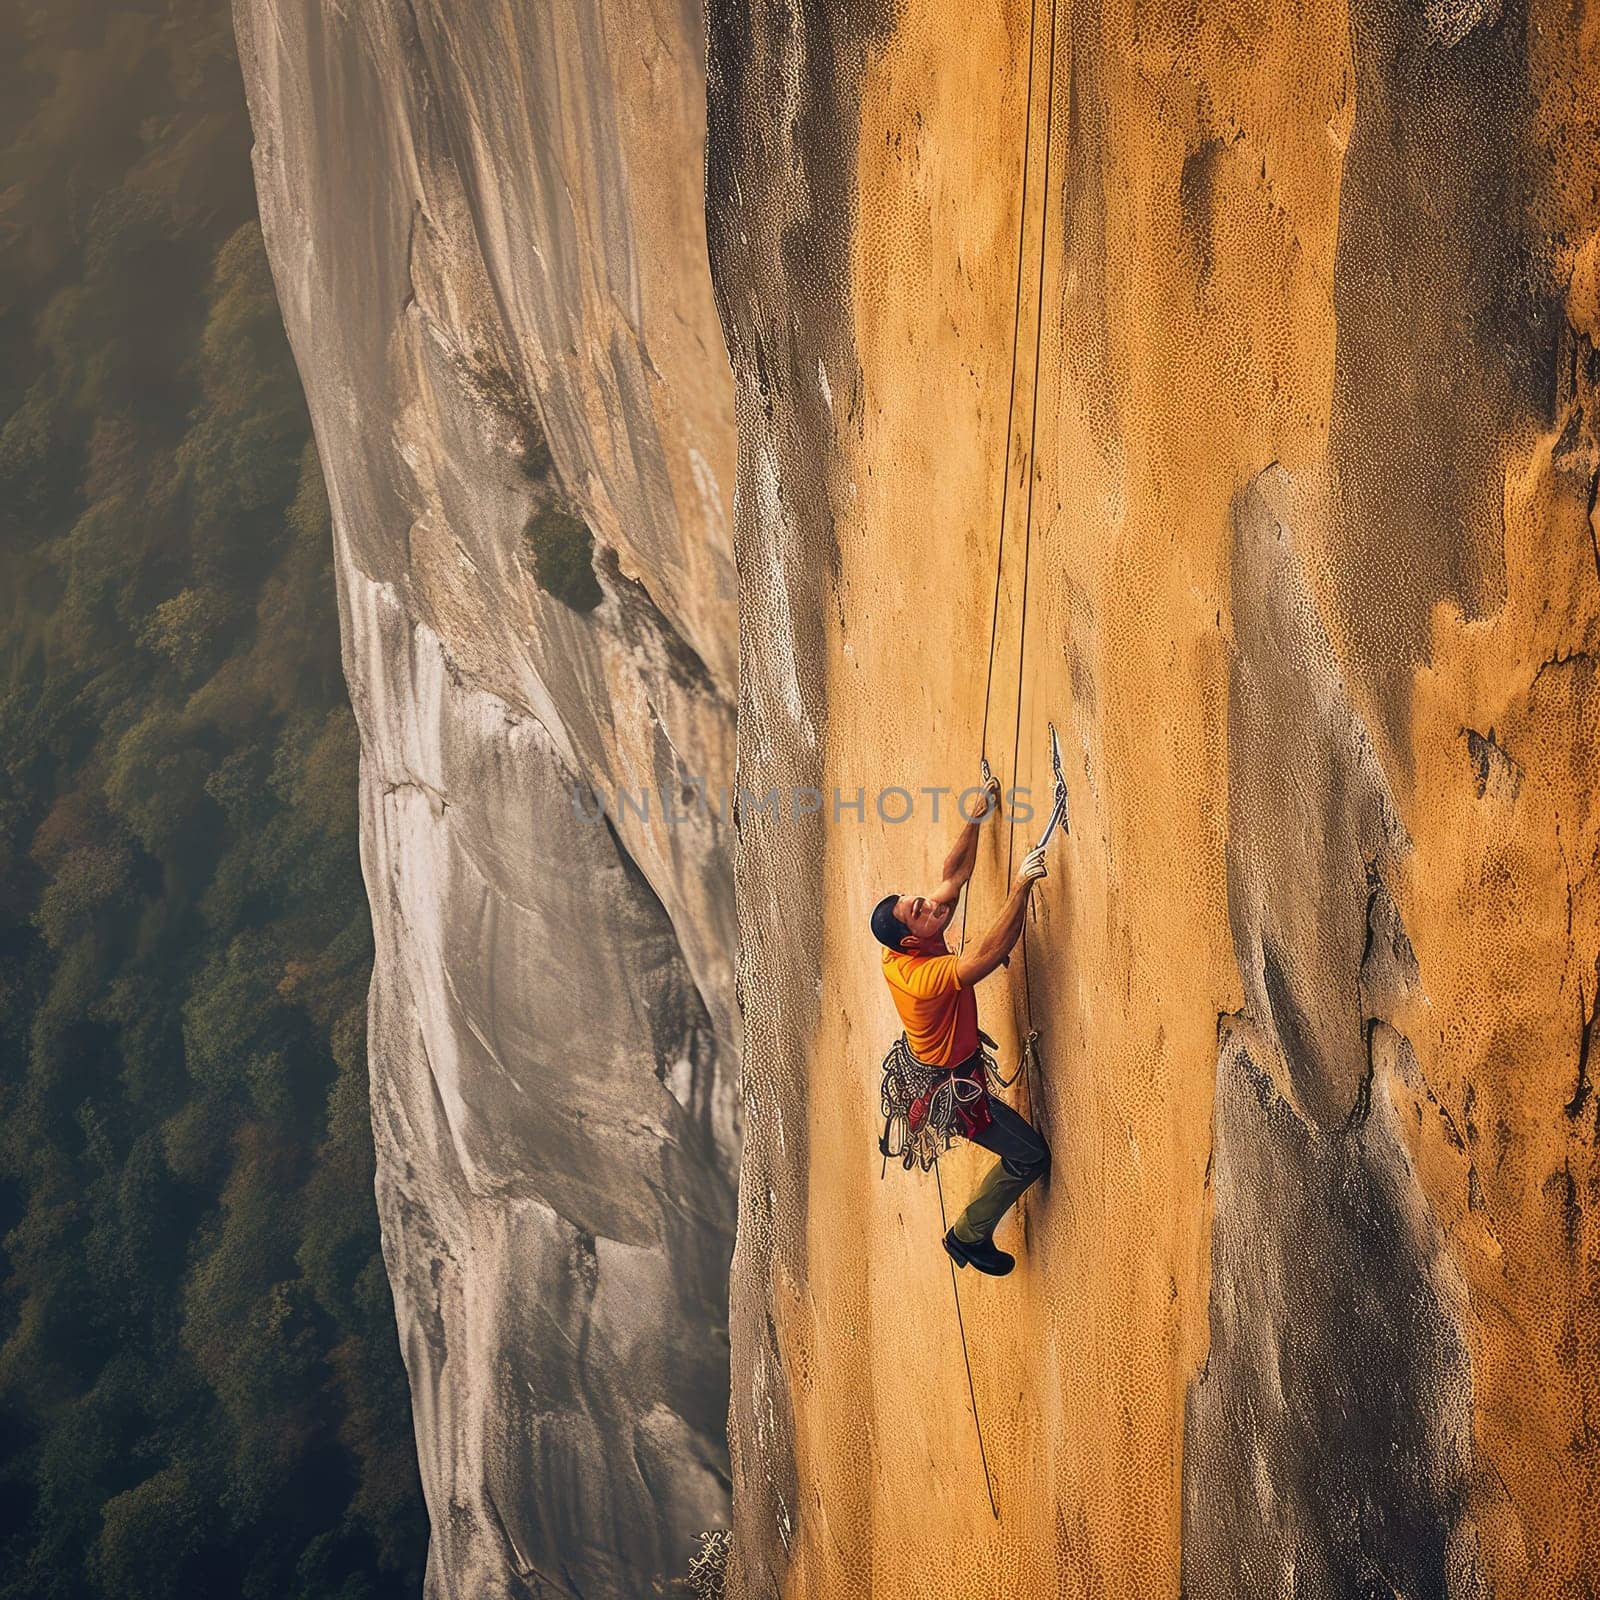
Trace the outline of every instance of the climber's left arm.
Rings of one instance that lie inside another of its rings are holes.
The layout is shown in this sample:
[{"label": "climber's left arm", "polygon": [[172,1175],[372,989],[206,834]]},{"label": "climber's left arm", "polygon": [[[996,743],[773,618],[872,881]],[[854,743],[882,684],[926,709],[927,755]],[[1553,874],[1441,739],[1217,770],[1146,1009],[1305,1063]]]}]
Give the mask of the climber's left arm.
[{"label": "climber's left arm", "polygon": [[942,866],[942,882],[929,898],[939,903],[953,903],[971,877],[975,866],[979,833],[982,822],[999,808],[1000,785],[998,779],[990,778],[985,788],[983,805],[974,817],[966,821]]}]

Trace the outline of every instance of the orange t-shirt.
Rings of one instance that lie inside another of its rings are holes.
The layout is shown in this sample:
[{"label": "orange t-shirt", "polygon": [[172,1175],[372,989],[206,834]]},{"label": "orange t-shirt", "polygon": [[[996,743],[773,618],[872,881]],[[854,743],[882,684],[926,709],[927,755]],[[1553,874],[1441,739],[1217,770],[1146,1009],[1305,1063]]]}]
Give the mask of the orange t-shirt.
[{"label": "orange t-shirt", "polygon": [[932,1065],[955,1066],[968,1059],[979,1047],[975,990],[960,985],[955,953],[935,955],[885,950],[881,953],[883,969],[912,1052],[919,1060]]}]

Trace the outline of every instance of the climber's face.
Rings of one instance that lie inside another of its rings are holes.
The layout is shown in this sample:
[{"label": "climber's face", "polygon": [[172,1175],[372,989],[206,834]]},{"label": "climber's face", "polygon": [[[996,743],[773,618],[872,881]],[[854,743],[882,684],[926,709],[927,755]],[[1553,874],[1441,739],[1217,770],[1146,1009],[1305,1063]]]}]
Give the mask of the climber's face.
[{"label": "climber's face", "polygon": [[953,903],[945,903],[918,896],[905,896],[895,903],[894,914],[911,932],[922,947],[939,943],[953,913]]}]

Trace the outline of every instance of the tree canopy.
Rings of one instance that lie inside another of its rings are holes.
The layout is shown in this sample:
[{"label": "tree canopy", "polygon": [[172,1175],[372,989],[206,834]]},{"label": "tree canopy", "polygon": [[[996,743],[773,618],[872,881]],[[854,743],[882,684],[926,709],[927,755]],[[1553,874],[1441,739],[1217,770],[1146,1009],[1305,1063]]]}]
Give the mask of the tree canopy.
[{"label": "tree canopy", "polygon": [[426,1536],[405,1382],[375,1216],[363,1020],[373,948],[356,841],[357,733],[340,674],[328,505],[253,208],[247,121],[226,4],[126,0],[121,7],[7,0],[0,26],[0,653],[0,1600],[209,1595],[354,1600],[419,1592]]}]

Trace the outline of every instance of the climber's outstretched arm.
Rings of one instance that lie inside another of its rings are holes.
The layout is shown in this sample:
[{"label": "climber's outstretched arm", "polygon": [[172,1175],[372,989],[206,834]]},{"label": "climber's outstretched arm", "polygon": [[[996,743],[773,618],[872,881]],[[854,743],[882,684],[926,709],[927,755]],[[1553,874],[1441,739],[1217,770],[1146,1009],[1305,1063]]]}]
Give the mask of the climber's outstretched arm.
[{"label": "climber's outstretched arm", "polygon": [[936,903],[953,904],[972,875],[975,865],[980,825],[991,815],[998,813],[1000,788],[999,780],[991,778],[986,785],[983,808],[970,820],[965,823],[941,869],[942,882],[931,897]]},{"label": "climber's outstretched arm", "polygon": [[985,978],[1002,964],[1021,935],[1029,899],[1035,883],[1046,875],[1045,847],[1039,846],[1025,857],[1011,893],[1001,914],[994,924],[958,958],[957,978],[963,987],[970,987]]}]

